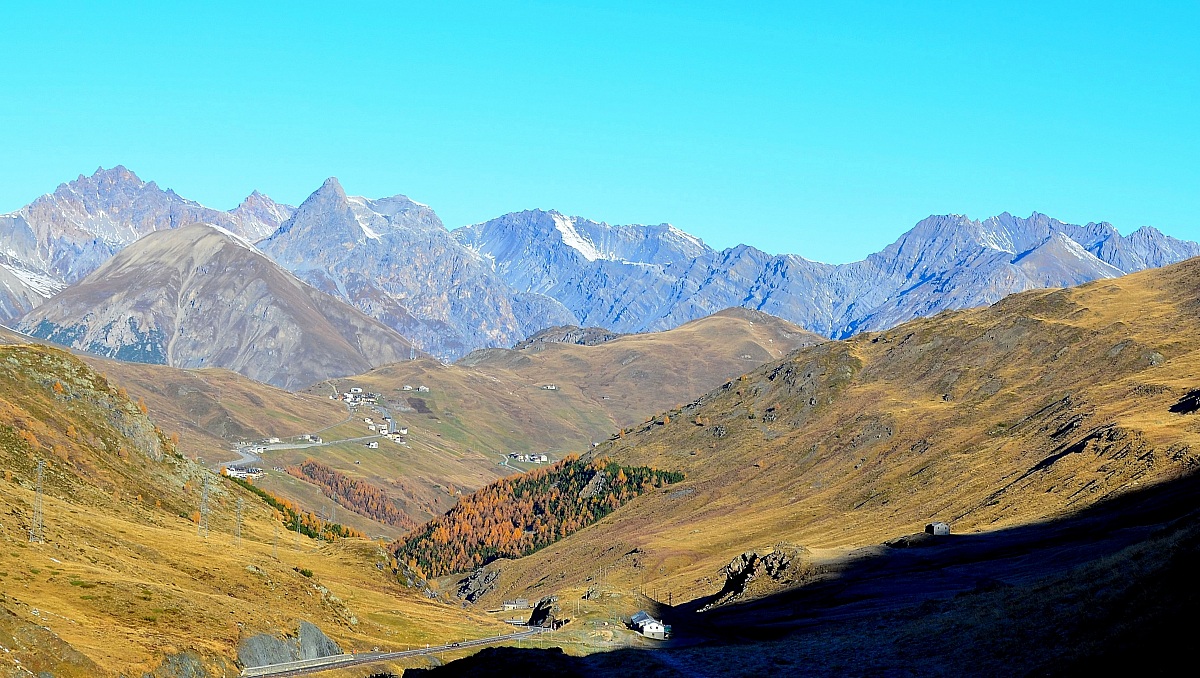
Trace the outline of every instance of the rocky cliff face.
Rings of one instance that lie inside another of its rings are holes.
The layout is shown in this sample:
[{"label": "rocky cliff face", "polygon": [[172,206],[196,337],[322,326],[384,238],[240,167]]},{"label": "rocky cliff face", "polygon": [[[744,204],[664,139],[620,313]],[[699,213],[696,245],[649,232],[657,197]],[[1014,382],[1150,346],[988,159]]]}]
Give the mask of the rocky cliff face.
[{"label": "rocky cliff face", "polygon": [[376,200],[346,195],[336,180],[329,180],[297,209],[282,205],[256,192],[228,213],[207,208],[118,167],[79,178],[0,220],[0,322],[10,322],[92,272],[125,246],[148,233],[198,221],[220,226],[253,242],[296,276],[410,338],[422,349],[443,359],[455,359],[477,348],[510,346],[550,326],[600,327],[620,334],[668,329],[731,307],[751,308],[779,316],[825,336],[840,338],[865,330],[883,329],[946,309],[986,305],[1019,290],[1072,285],[1200,256],[1200,244],[1174,239],[1148,226],[1124,237],[1107,223],[1070,224],[1036,213],[1025,219],[1005,213],[979,222],[960,215],[929,216],[882,251],[850,264],[828,265],[791,254],[773,255],[744,244],[718,252],[672,225],[612,225],[550,211],[528,210],[448,232],[432,209],[400,195]]},{"label": "rocky cliff face", "polygon": [[363,372],[377,365],[409,358],[409,344],[392,330],[336,299],[308,286],[265,257],[245,240],[216,226],[196,225],[150,234],[125,249],[79,283],[69,288],[21,319],[19,326],[26,333],[106,357],[184,367],[224,367],[266,383],[292,389],[327,378]]},{"label": "rocky cliff face", "polygon": [[236,208],[228,212],[211,209],[141,179],[121,165],[109,170],[101,168],[89,177],[81,176],[15,212],[0,216],[0,243],[4,244],[0,262],[0,321],[8,321],[31,309],[67,285],[83,279],[121,249],[150,232],[196,223],[214,224],[253,241],[270,234],[294,209],[255,192]]},{"label": "rocky cliff face", "polygon": [[826,336],[845,337],[862,330],[887,328],[915,317],[934,314],[943,309],[986,305],[1014,292],[1047,287],[1063,287],[1161,265],[1200,255],[1200,245],[1172,238],[1148,227],[1123,237],[1108,223],[1072,225],[1035,213],[1025,220],[1006,213],[980,222],[961,215],[930,216],[887,248],[858,262],[831,266],[792,255],[770,255],[746,244],[718,252],[672,227],[612,226],[549,212],[519,212],[453,232],[457,239],[492,260],[496,271],[515,288],[544,293],[563,303],[575,315],[577,324],[602,326],[618,332],[659,331],[734,305],[757,309],[785,318]]},{"label": "rocky cliff face", "polygon": [[270,237],[260,243],[263,251],[301,278],[325,292],[346,300],[357,308],[416,341],[418,346],[439,357],[456,358],[479,346],[508,346],[547,326],[567,324],[574,318],[559,302],[534,291],[515,291],[495,272],[489,262],[453,239],[431,208],[399,195],[378,200],[346,195],[336,179],[329,179]]}]

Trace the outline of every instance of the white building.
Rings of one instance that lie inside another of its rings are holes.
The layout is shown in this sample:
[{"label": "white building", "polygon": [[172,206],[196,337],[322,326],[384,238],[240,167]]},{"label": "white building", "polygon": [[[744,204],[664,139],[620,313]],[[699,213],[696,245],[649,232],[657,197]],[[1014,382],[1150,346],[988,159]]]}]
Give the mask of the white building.
[{"label": "white building", "polygon": [[933,522],[925,526],[925,532],[932,535],[939,536],[946,536],[950,534],[950,526],[944,522]]},{"label": "white building", "polygon": [[653,618],[644,611],[640,611],[631,618],[631,626],[645,637],[661,640],[670,637],[671,627]]}]

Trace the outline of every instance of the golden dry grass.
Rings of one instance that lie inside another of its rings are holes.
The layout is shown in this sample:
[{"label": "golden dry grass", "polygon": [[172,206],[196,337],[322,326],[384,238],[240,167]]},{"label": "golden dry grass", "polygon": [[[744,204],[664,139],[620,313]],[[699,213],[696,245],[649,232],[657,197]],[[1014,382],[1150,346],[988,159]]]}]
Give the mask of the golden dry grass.
[{"label": "golden dry grass", "polygon": [[[948,520],[957,532],[988,530],[1042,520],[1082,508],[1125,490],[1178,476],[1200,459],[1200,419],[1167,411],[1189,390],[1200,386],[1200,260],[1068,290],[1044,290],[1013,296],[990,308],[940,314],[889,330],[809,348],[755,370],[706,396],[698,406],[678,409],[593,452],[626,463],[684,470],[689,476],[682,484],[641,498],[597,524],[527,558],[505,564],[495,599],[577,586],[600,565],[611,567],[611,581],[629,591],[647,585],[685,601],[716,592],[722,583],[716,571],[737,554],[786,542],[809,547],[814,563],[840,557],[850,550],[921,530],[929,520]],[[628,554],[635,547],[643,551],[636,568]]]},{"label": "golden dry grass", "polygon": [[[368,649],[491,635],[504,627],[486,617],[429,600],[397,584],[388,569],[375,567],[387,560],[379,544],[357,539],[323,545],[282,531],[276,546],[276,522],[269,508],[232,484],[215,477],[210,479],[210,534],[203,540],[189,516],[198,507],[205,470],[165,449],[159,461],[154,447],[136,432],[153,428],[137,409],[81,363],[62,352],[38,347],[7,347],[1,353],[0,420],[5,426],[0,452],[7,475],[0,479],[0,608],[0,643],[10,650],[0,662],[5,670],[17,666],[12,660],[60,675],[141,675],[170,655],[191,651],[214,665],[233,658],[241,636],[292,629],[301,618],[314,622],[346,649]],[[45,545],[27,542],[34,495],[35,457],[45,460]],[[243,539],[234,541],[236,499],[244,500]],[[31,444],[18,433],[33,434]]]}]

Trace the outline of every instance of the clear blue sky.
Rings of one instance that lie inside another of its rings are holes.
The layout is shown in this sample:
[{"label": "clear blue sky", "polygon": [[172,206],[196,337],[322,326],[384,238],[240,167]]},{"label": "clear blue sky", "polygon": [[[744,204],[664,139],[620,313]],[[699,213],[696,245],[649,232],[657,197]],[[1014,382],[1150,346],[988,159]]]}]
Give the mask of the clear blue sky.
[{"label": "clear blue sky", "polygon": [[0,9],[0,212],[15,209],[81,173],[120,164],[209,206],[229,209],[254,188],[296,205],[332,174],[352,193],[374,197],[402,193],[433,206],[450,228],[534,206],[620,223],[669,221],[720,248],[741,242],[836,263],[856,259],[882,247],[929,213],[965,213],[979,219],[1006,210],[1023,216],[1035,210],[1070,221],[1108,220],[1125,233],[1147,223],[1179,237],[1200,240],[1200,4],[1014,2],[754,3],[589,3],[585,2],[391,3],[287,3],[247,9],[243,3],[80,4],[6,3]]}]

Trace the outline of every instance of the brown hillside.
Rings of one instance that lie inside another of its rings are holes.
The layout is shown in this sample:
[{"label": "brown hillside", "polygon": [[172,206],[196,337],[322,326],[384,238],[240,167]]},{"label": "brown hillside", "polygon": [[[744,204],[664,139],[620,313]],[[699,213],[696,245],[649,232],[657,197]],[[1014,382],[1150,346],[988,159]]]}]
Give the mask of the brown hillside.
[{"label": "brown hillside", "polygon": [[[223,369],[184,369],[161,365],[128,363],[76,352],[77,356],[105,376],[115,388],[124,388],[132,400],[144,403],[151,418],[167,432],[179,435],[178,450],[192,458],[202,458],[207,466],[236,459],[233,449],[234,442],[272,437],[286,438],[316,432],[333,444],[316,449],[284,450],[266,455],[268,465],[291,466],[313,455],[356,477],[384,488],[391,497],[410,509],[407,514],[420,523],[442,513],[453,505],[458,488],[473,489],[515,470],[498,464],[499,458],[476,453],[426,427],[415,427],[404,447],[384,440],[380,449],[370,451],[360,442],[335,443],[369,434],[360,416],[351,417],[340,400],[330,400],[327,394],[292,393]],[[317,487],[271,470],[259,484],[311,511],[328,510],[330,500]],[[400,536],[404,530],[343,510],[339,518],[349,526],[368,535]],[[0,327],[0,343],[34,342],[48,346],[53,345]]]},{"label": "brown hillside", "polygon": [[[356,377],[336,381],[339,388],[357,386],[384,394],[415,427],[433,428],[445,438],[475,451],[581,451],[619,429],[644,421],[654,413],[692,399],[728,379],[797,348],[825,340],[777,317],[745,309],[730,309],[668,331],[624,336],[593,346],[538,341],[519,350],[489,349],[474,352],[450,366],[427,360],[395,363]],[[430,393],[402,392],[405,385],[430,387]],[[555,385],[556,391],[541,387]]]},{"label": "brown hillside", "polygon": [[409,354],[410,343],[393,330],[342,301],[304,283],[243,240],[223,229],[199,223],[183,227],[152,232],[126,247],[78,283],[73,284],[25,315],[18,326],[25,332],[106,357],[187,368],[224,367],[263,382],[286,388],[299,388],[330,377],[358,373]]},{"label": "brown hillside", "polygon": [[886,331],[805,348],[730,381],[702,398],[591,452],[625,464],[683,470],[688,478],[678,486],[637,499],[599,523],[529,557],[507,564],[495,596],[545,592],[580,585],[601,565],[610,568],[608,579],[627,589],[650,585],[684,600],[716,593],[722,582],[717,570],[742,552],[787,543],[807,548],[806,561],[820,563],[853,549],[921,530],[927,521],[944,520],[959,534],[1025,524],[1072,512],[1134,488],[1176,477],[1200,463],[1200,418],[1189,412],[1189,394],[1200,386],[1200,259],[1073,289],[1024,292],[987,308],[940,314]]},{"label": "brown hillside", "polygon": [[[425,599],[375,568],[387,558],[378,544],[355,539],[323,545],[288,533],[277,536],[274,513],[260,499],[175,454],[170,440],[115,385],[66,352],[39,346],[0,346],[0,507],[0,646],[0,675],[52,674],[58,676],[144,675],[170,657],[177,667],[153,675],[177,675],[193,659],[211,675],[236,675],[233,659],[240,640],[255,633],[293,631],[301,618],[317,624],[346,650],[388,647],[493,634],[500,625]],[[44,461],[44,543],[30,543],[38,459]],[[195,522],[205,477],[209,477],[209,538],[198,537]],[[235,539],[237,500],[244,501],[242,539]]]}]

